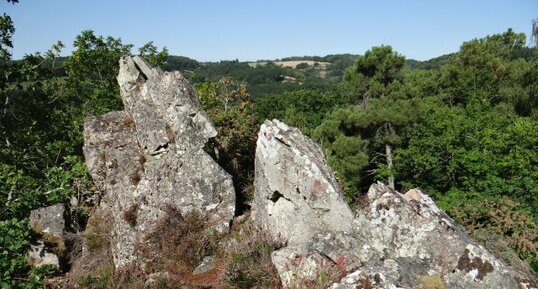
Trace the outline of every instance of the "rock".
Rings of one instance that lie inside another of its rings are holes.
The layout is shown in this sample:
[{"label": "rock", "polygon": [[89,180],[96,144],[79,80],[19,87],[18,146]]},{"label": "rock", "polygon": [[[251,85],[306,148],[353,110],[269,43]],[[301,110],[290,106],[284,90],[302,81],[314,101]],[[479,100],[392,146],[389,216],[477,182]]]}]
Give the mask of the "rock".
[{"label": "rock", "polygon": [[235,212],[235,194],[231,177],[202,149],[208,139],[216,135],[216,130],[206,114],[201,108],[194,89],[179,72],[163,72],[150,66],[139,57],[125,57],[120,60],[118,80],[125,111],[112,112],[87,119],[84,125],[84,153],[87,165],[98,190],[102,192],[101,210],[108,210],[113,219],[111,245],[115,266],[120,268],[131,261],[138,261],[142,258],[137,247],[144,243],[146,239],[168,215],[169,208],[174,208],[183,214],[195,211],[207,216],[213,229],[223,232],[227,230]]},{"label": "rock", "polygon": [[28,256],[27,256],[29,264],[34,267],[38,267],[46,265],[51,265],[59,269],[60,265],[59,257],[55,253],[51,252],[49,246],[47,246],[43,240],[40,240],[35,244],[30,245],[30,249],[28,251]]},{"label": "rock", "polygon": [[36,233],[42,236],[42,238],[49,242],[63,245],[64,243],[65,215],[66,209],[64,204],[56,204],[54,205],[37,209],[31,211],[30,216],[29,223],[29,227]]},{"label": "rock", "polygon": [[271,257],[285,289],[303,284],[317,284],[323,274],[327,286],[332,279],[331,288],[365,288],[480,289],[538,288],[524,274],[510,267],[494,256],[466,234],[462,228],[436,206],[432,199],[419,189],[413,189],[403,195],[380,183],[371,185],[363,204],[354,216],[342,197],[335,180],[323,157],[320,148],[297,130],[277,121],[265,121],[260,130],[256,152],[256,168],[253,216],[255,222],[270,232],[273,237],[284,237],[288,242],[287,246],[274,252]]},{"label": "rock", "polygon": [[352,227],[352,212],[344,200],[338,188],[336,180],[328,166],[321,150],[312,140],[305,136],[296,128],[291,127],[277,120],[266,121],[261,127],[258,137],[255,158],[255,194],[253,208],[253,218],[256,223],[267,230],[275,237],[283,237],[291,245],[304,243],[317,233],[321,231],[349,231]]},{"label": "rock", "polygon": [[170,274],[167,272],[159,272],[155,273],[151,273],[147,278],[144,288],[167,288],[169,287],[165,287],[171,278]]},{"label": "rock", "polygon": [[64,230],[66,226],[65,218],[66,208],[64,204],[57,204],[37,209],[31,211],[29,221],[29,228],[36,233],[40,238],[37,243],[32,245],[28,252],[28,258],[29,262],[32,266],[51,265],[59,267],[59,259],[63,257],[66,253],[65,234]]},{"label": "rock", "polygon": [[334,284],[331,288],[356,288],[367,282],[371,283],[371,288],[465,288],[471,289],[486,288],[492,289],[525,288],[537,288],[521,273],[516,271],[491,254],[465,233],[462,228],[436,206],[431,198],[417,188],[403,195],[379,183],[371,186],[367,196],[367,206],[357,212],[352,237],[362,241],[362,246],[368,247],[367,258],[362,260],[362,265],[348,275],[339,283]]},{"label": "rock", "polygon": [[215,260],[213,256],[206,256],[202,261],[193,271],[193,275],[205,273],[214,269],[215,265]]}]

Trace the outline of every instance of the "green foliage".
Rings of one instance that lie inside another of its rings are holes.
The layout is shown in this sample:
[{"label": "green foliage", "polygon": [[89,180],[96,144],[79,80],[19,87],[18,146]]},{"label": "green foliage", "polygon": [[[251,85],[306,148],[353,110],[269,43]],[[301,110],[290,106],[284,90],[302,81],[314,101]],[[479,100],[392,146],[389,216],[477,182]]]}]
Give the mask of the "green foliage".
[{"label": "green foliage", "polygon": [[448,54],[437,57],[424,61],[419,61],[410,59],[406,59],[405,64],[406,68],[413,70],[437,70],[443,65],[449,63],[450,58],[454,55],[452,54]]},{"label": "green foliage", "polygon": [[139,55],[146,60],[152,65],[156,67],[162,67],[166,63],[168,56],[168,51],[166,47],[165,47],[159,52],[158,53],[158,49],[153,43],[153,41],[150,41],[139,48]]},{"label": "green foliage", "polygon": [[397,174],[405,186],[419,186],[440,198],[450,192],[464,192],[463,197],[477,195],[484,197],[494,197],[507,196],[524,204],[536,215],[538,211],[538,192],[537,187],[538,155],[536,151],[538,144],[538,123],[528,118],[520,117],[497,108],[475,102],[465,108],[451,107],[437,107],[423,112],[419,124],[408,131],[409,137],[407,145],[395,152]]},{"label": "green foliage", "polygon": [[9,48],[13,48],[12,37],[15,32],[15,28],[10,16],[4,13],[0,18],[0,59],[3,61],[9,60],[11,58],[11,54]]},{"label": "green foliage", "polygon": [[354,65],[346,70],[345,79],[351,86],[359,91],[359,94],[363,95],[363,99],[367,100],[370,97],[383,97],[389,95],[394,88],[398,86],[398,82],[402,79],[402,70],[405,62],[405,58],[392,50],[391,46],[379,46],[367,51],[364,56],[359,57],[356,61]]},{"label": "green foliage", "polygon": [[163,67],[164,70],[171,71],[185,71],[187,70],[192,71],[199,67],[200,63],[196,60],[181,56],[170,56],[172,55],[168,56],[165,63]]},{"label": "green foliage", "polygon": [[0,283],[2,288],[17,288],[24,284],[23,280],[27,277],[26,273],[29,268],[26,259],[26,250],[29,246],[29,232],[26,219],[21,220],[14,218],[10,219],[0,221]]},{"label": "green foliage", "polygon": [[448,103],[455,104],[466,104],[475,99],[486,101],[494,105],[503,102],[512,104],[519,114],[528,115],[534,106],[529,106],[529,102],[532,98],[525,90],[526,75],[531,68],[525,59],[517,59],[516,55],[525,45],[525,35],[521,33],[515,33],[510,29],[501,34],[497,34],[481,39],[477,39],[464,43],[458,53],[454,55],[449,63],[441,68],[441,85],[443,89],[443,96]]},{"label": "green foliage", "polygon": [[460,200],[459,204],[451,207],[450,212],[457,222],[465,227],[467,232],[486,245],[488,249],[505,258],[512,266],[517,266],[517,260],[514,259],[510,251],[513,250],[519,258],[527,261],[531,270],[538,272],[538,224],[528,217],[528,212],[522,212],[522,205],[505,196],[502,197],[484,200],[480,199],[465,201]]},{"label": "green foliage", "polygon": [[236,200],[236,213],[242,213],[246,208],[246,203],[252,199],[252,185],[254,173],[254,154],[259,126],[253,114],[254,105],[244,84],[236,81],[230,77],[223,77],[217,82],[205,82],[196,86],[202,107],[206,110],[216,126],[218,133],[217,137],[208,144],[207,149],[224,169],[232,175],[233,180],[237,195]]},{"label": "green foliage", "polygon": [[321,90],[306,90],[306,89],[287,92],[280,94],[271,94],[255,99],[256,106],[255,114],[260,122],[269,119],[277,118],[282,120],[290,125],[296,126],[302,130],[306,134],[311,134],[316,127],[321,124],[326,115],[331,112],[334,108],[354,102],[356,100],[356,96],[345,90],[340,86],[330,90],[323,91]]},{"label": "green foliage", "polygon": [[72,117],[79,115],[78,119],[73,123],[79,127],[84,118],[89,115],[98,115],[113,110],[121,109],[122,105],[119,95],[119,90],[118,85],[115,79],[118,73],[118,60],[122,56],[130,53],[132,45],[124,45],[119,38],[96,36],[92,30],[86,30],[77,36],[73,45],[75,49],[69,59],[65,61],[65,65],[68,77],[66,85],[67,91],[65,95],[67,101],[79,104],[78,109],[72,112]]},{"label": "green foliage", "polygon": [[354,122],[351,118],[353,117],[353,108],[345,108],[336,110],[321,124],[316,129],[313,134],[315,140],[319,142],[324,149],[325,154],[338,179],[343,183],[343,187],[348,202],[353,202],[356,197],[356,191],[358,187],[360,179],[360,172],[368,165],[367,142],[361,139],[359,135],[346,133],[353,129]]}]

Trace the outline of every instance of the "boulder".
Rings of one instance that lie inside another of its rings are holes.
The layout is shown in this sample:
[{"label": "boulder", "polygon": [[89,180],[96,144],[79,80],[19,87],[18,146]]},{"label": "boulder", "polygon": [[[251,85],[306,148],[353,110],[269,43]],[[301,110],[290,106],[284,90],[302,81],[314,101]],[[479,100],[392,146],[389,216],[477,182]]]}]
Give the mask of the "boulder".
[{"label": "boulder", "polygon": [[403,195],[378,182],[371,186],[368,192],[365,206],[357,212],[352,235],[368,248],[368,259],[361,260],[362,265],[345,277],[340,283],[335,284],[330,288],[356,288],[370,282],[372,288],[461,288],[476,289],[480,288],[501,289],[536,288],[536,284],[530,281],[522,272],[518,272],[490,253],[464,232],[462,228],[436,206],[432,199],[419,189],[414,189]]},{"label": "boulder", "polygon": [[207,217],[212,228],[221,232],[227,230],[235,212],[235,193],[231,178],[203,149],[208,139],[216,135],[216,130],[206,113],[202,110],[194,89],[179,72],[164,72],[152,67],[139,57],[123,57],[120,61],[118,80],[125,111],[111,112],[101,116],[88,118],[84,125],[84,153],[87,165],[98,190],[102,192],[101,210],[108,210],[113,219],[111,247],[116,267],[121,267],[132,261],[140,261],[141,257],[138,247],[146,241],[147,236],[151,235],[168,215],[171,207],[183,214],[195,211]]},{"label": "boulder", "polygon": [[64,204],[56,204],[50,206],[36,209],[32,210],[30,214],[29,225],[32,230],[37,234],[41,235],[50,242],[57,240],[62,240],[62,244],[63,242],[65,226],[65,217],[66,209]]},{"label": "boulder", "polygon": [[60,261],[58,255],[51,251],[51,249],[47,246],[43,240],[39,240],[36,244],[31,244],[29,249],[27,259],[28,257],[28,263],[33,267],[38,267],[46,265],[50,265],[59,269],[60,265]]},{"label": "boulder", "polygon": [[214,269],[215,267],[215,258],[212,256],[206,256],[208,257],[204,257],[204,258],[200,264],[193,270],[193,273],[194,275],[201,274],[208,272]]},{"label": "boulder", "polygon": [[312,140],[302,134],[297,128],[291,127],[277,120],[267,121],[261,126],[258,136],[255,158],[255,193],[253,207],[253,218],[255,222],[274,236],[283,238],[291,245],[304,243],[317,233],[321,231],[349,231],[352,227],[352,212],[344,200],[338,188],[336,180],[328,166],[321,150]]},{"label": "boulder", "polygon": [[65,235],[65,229],[66,225],[65,218],[66,208],[64,204],[56,204],[50,206],[36,209],[31,211],[29,221],[29,226],[31,230],[39,236],[39,240],[32,245],[28,251],[28,261],[30,265],[38,267],[44,265],[52,265],[59,268],[60,264],[60,259],[66,254]]}]

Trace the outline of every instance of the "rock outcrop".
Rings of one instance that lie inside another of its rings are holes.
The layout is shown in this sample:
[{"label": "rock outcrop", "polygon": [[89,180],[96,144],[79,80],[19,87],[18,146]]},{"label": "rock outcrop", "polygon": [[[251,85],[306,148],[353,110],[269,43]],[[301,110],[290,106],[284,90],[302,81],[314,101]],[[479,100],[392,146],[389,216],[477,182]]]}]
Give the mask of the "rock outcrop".
[{"label": "rock outcrop", "polygon": [[150,66],[139,57],[125,57],[120,60],[118,80],[125,111],[111,112],[101,116],[88,118],[84,126],[84,153],[89,170],[98,189],[102,192],[101,211],[109,211],[113,219],[111,247],[116,267],[121,267],[133,260],[140,261],[137,246],[144,243],[147,236],[154,232],[158,223],[166,217],[171,207],[182,213],[195,211],[207,216],[212,227],[220,231],[226,231],[235,212],[235,194],[231,177],[202,149],[208,139],[216,135],[216,130],[206,114],[201,108],[194,89],[179,72],[163,72]]},{"label": "rock outcrop", "polygon": [[365,256],[352,255],[361,265],[342,280],[340,284],[335,284],[331,288],[356,288],[366,280],[372,284],[372,288],[436,288],[473,289],[484,288],[497,289],[537,288],[523,274],[512,269],[481,246],[472,238],[466,234],[462,228],[436,206],[431,198],[419,189],[413,189],[403,195],[379,183],[371,186],[368,192],[365,207],[359,210],[355,218],[353,237],[361,242],[360,250]]},{"label": "rock outcrop", "polygon": [[339,192],[337,183],[324,158],[321,149],[312,140],[305,136],[296,128],[291,127],[277,120],[266,121],[261,127],[258,137],[255,158],[255,197],[253,207],[253,217],[256,223],[260,225],[274,236],[283,238],[291,245],[304,243],[319,231],[350,231],[352,226],[352,213]]},{"label": "rock outcrop", "polygon": [[291,287],[302,279],[316,279],[323,270],[337,267],[345,277],[330,286],[335,289],[360,288],[421,288],[425,289],[436,288],[503,289],[538,288],[522,274],[516,271],[491,254],[470,237],[423,192],[416,188],[403,195],[380,183],[372,185],[363,203],[354,216],[343,200],[331,170],[327,166],[320,149],[313,142],[298,131],[278,121],[266,121],[260,131],[256,153],[255,199],[253,213],[256,222],[271,232],[274,237],[280,236],[288,239],[288,246],[272,253],[272,260],[285,287]]}]

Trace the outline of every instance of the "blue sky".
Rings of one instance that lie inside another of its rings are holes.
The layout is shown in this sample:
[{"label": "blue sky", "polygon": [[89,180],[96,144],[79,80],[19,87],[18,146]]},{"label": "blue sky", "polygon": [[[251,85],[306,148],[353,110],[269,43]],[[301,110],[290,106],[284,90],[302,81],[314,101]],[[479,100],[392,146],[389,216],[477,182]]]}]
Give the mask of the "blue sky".
[{"label": "blue sky", "polygon": [[83,30],[92,29],[99,35],[119,37],[126,43],[131,43],[138,47],[151,40],[160,47],[166,46],[171,54],[187,56],[201,61],[274,59],[289,56],[322,55],[341,53],[362,54],[373,46],[384,44],[389,45],[408,58],[423,60],[457,51],[463,41],[505,31],[509,27],[529,35],[533,18],[538,18],[538,0],[509,0],[505,1],[463,0],[350,1],[342,0],[274,0],[270,1],[254,0],[201,0],[185,1],[157,0],[153,1],[125,0],[94,0],[90,1],[74,0],[20,0],[20,4],[12,5],[1,0],[0,9],[11,16],[16,26],[13,54],[16,59],[36,51],[44,51],[59,39],[66,45],[63,55],[71,54],[74,37]]}]

